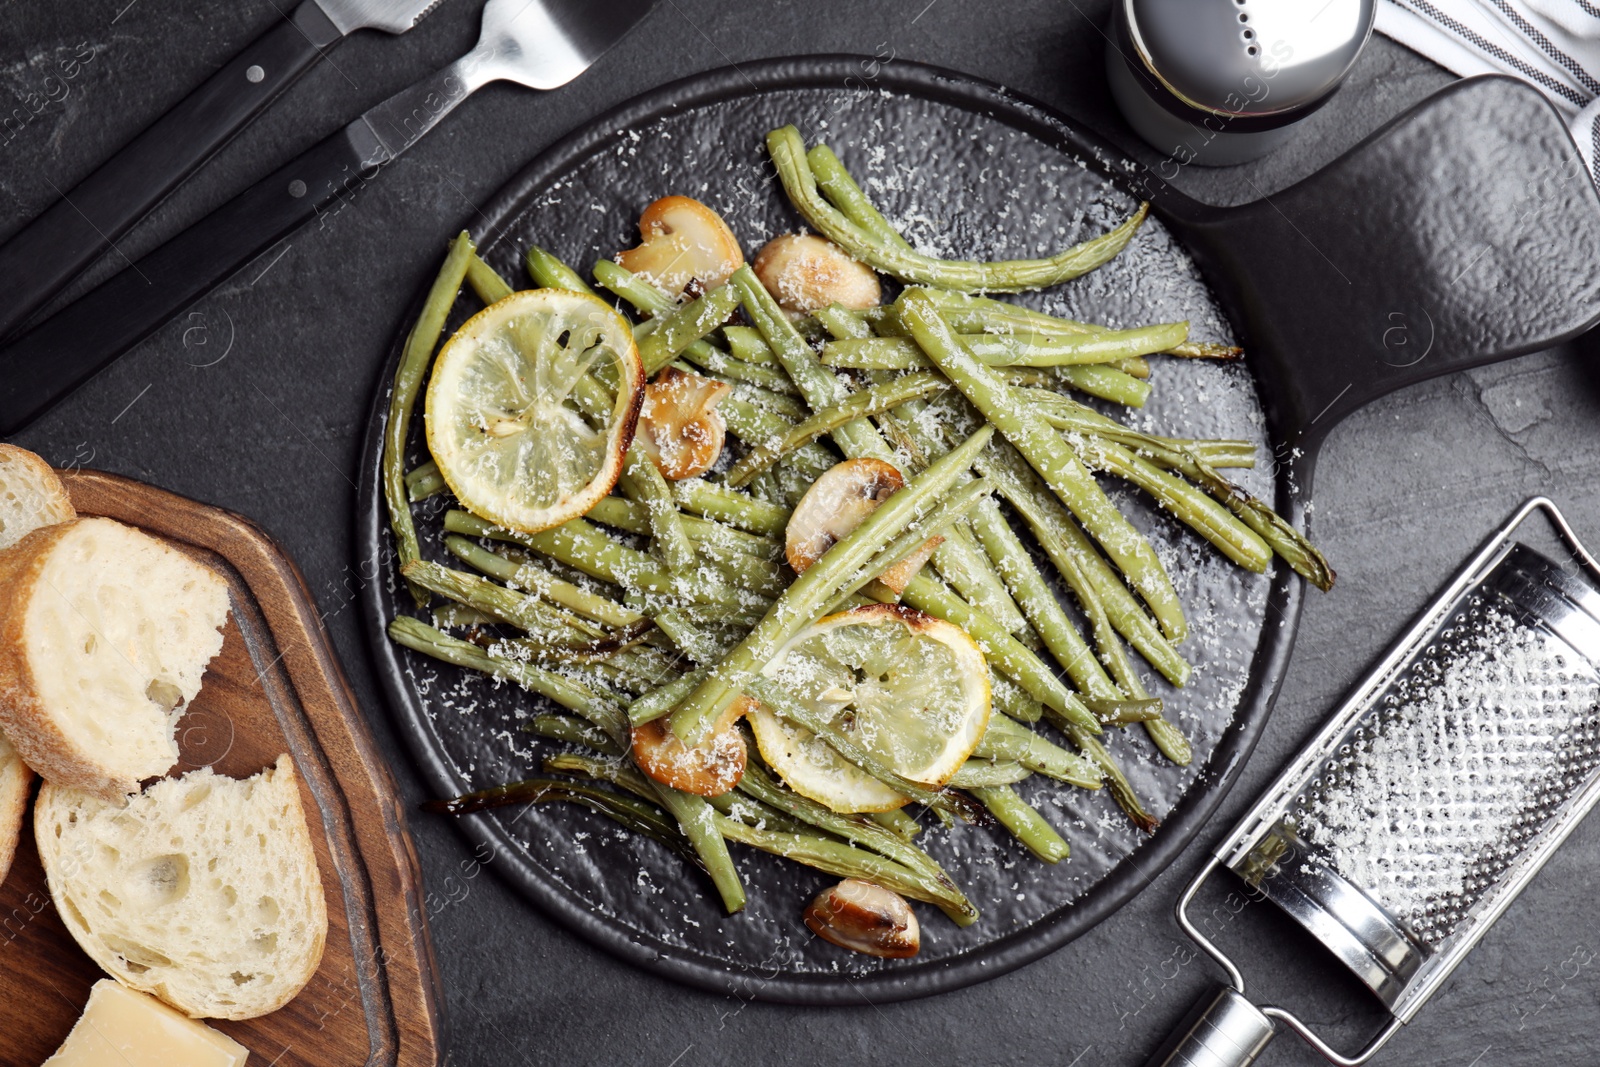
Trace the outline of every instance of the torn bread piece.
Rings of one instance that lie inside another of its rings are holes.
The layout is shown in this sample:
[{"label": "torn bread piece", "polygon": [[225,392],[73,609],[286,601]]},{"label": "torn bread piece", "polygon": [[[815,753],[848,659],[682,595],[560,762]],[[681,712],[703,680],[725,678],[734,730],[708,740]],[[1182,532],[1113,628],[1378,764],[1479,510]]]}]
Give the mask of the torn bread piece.
[{"label": "torn bread piece", "polygon": [[273,766],[244,781],[221,776],[206,768],[155,783],[123,805],[46,781],[35,805],[34,830],[53,901],[67,928],[89,956],[124,985],[153,995],[193,1018],[250,1019],[286,1005],[310,980],[321,960],[329,927],[325,899],[292,759],[283,754]]},{"label": "torn bread piece", "polygon": [[226,580],[196,560],[148,534],[105,518],[82,518],[34,531],[0,554],[0,728],[26,764],[47,781],[116,799],[138,790],[139,781],[168,773],[179,757],[174,730],[184,707],[198,693],[206,666],[220,649],[229,607]]},{"label": "torn bread piece", "polygon": [[38,455],[13,445],[0,443],[0,549],[8,548],[36,529],[68,521],[77,516],[65,488],[54,470]]},{"label": "torn bread piece", "polygon": [[[10,444],[0,443],[0,550],[9,547],[36,529],[74,519],[76,514],[64,486],[51,466],[34,453]],[[0,883],[4,882],[13,858],[27,804],[29,789],[33,775],[14,748],[0,735]]]},{"label": "torn bread piece", "polygon": [[33,775],[10,744],[0,735],[0,883],[3,883],[13,860],[27,806],[29,790]]}]

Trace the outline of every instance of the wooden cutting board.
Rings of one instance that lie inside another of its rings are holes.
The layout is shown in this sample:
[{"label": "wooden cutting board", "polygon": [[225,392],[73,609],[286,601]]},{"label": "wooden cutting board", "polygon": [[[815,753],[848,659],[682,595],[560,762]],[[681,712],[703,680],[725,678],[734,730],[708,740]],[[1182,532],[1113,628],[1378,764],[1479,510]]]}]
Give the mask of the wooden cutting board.
[{"label": "wooden cutting board", "polygon": [[[204,765],[236,778],[255,774],[286,751],[296,762],[327,901],[330,926],[324,958],[312,980],[287,1007],[256,1020],[211,1024],[248,1048],[256,1067],[417,1067],[439,1063],[442,1039],[437,974],[425,919],[417,860],[393,782],[382,763],[298,570],[256,525],[239,516],[118,476],[92,471],[62,472],[80,514],[107,516],[168,539],[228,577],[233,608],[221,652],[208,668],[202,690],[178,725],[179,774]],[[58,1047],[78,1017],[93,982],[104,976],[65,930],[51,902],[28,820],[11,873],[0,888],[0,1064],[36,1067]]]}]

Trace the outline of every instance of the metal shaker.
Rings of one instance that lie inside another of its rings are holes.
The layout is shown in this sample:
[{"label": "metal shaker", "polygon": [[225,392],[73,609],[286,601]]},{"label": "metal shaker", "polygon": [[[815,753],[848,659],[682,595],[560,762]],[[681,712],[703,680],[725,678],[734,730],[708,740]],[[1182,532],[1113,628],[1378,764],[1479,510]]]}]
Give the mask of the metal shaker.
[{"label": "metal shaker", "polygon": [[1263,156],[1293,138],[1298,123],[1331,99],[1371,34],[1377,0],[1116,0],[1106,59],[1112,94],[1132,127],[1175,166],[1236,164]]}]

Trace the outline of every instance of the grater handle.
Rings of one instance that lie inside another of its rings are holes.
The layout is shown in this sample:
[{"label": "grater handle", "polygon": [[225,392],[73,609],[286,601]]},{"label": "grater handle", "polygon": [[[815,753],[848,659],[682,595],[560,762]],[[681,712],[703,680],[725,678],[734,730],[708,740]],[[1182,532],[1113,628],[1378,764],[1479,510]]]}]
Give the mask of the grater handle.
[{"label": "grater handle", "polygon": [[1218,991],[1197,1003],[1148,1063],[1146,1067],[1250,1067],[1275,1035],[1274,1022],[1232,986],[1221,986]]}]

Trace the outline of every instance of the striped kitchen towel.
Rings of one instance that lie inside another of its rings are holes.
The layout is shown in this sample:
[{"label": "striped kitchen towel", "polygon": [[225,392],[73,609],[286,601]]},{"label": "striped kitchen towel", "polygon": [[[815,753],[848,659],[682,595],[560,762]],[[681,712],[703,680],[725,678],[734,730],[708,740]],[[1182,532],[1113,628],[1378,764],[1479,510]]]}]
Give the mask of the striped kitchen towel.
[{"label": "striped kitchen towel", "polygon": [[1563,114],[1589,170],[1600,182],[1600,0],[1379,0],[1375,29],[1463,76],[1497,72],[1519,77],[1542,91]]}]

